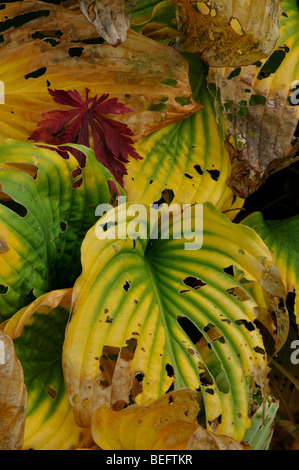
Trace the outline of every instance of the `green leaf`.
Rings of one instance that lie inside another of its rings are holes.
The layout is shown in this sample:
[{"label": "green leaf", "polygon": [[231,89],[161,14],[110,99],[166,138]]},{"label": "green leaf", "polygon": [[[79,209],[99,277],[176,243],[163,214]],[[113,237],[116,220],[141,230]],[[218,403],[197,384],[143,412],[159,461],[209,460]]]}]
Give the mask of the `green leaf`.
[{"label": "green leaf", "polygon": [[242,221],[242,223],[254,229],[261,237],[272,253],[273,259],[281,274],[284,285],[287,293],[296,293],[294,311],[299,326],[299,297],[297,294],[299,290],[299,215],[294,217],[282,220],[264,220],[263,216],[261,212],[255,212]]},{"label": "green leaf", "polygon": [[140,0],[132,11],[131,28],[140,33],[146,36],[152,37],[153,39],[170,41],[175,39],[177,34],[177,30],[175,10],[174,3],[170,0]]},{"label": "green leaf", "polygon": [[266,403],[262,403],[260,399],[258,408],[251,419],[251,426],[246,432],[243,440],[248,443],[253,450],[269,450],[270,445],[275,425],[275,421],[279,407],[279,402],[272,397],[270,395]]},{"label": "green leaf", "polygon": [[32,449],[37,450],[69,450],[81,446],[84,440],[90,440],[89,431],[82,430],[76,425],[66,392],[61,362],[62,351],[65,327],[69,318],[71,293],[69,289],[59,290],[44,295],[28,306],[22,309],[9,320],[5,326],[5,332],[13,338],[15,350],[24,371],[24,379],[28,395],[25,424],[24,437],[22,445],[22,450]]},{"label": "green leaf", "polygon": [[[41,294],[55,288],[71,287],[81,270],[80,257],[80,247],[86,232],[96,221],[95,208],[100,202],[108,202],[110,196],[107,180],[115,181],[110,173],[96,160],[93,151],[84,147],[79,147],[86,159],[86,166],[82,171],[78,166],[78,161],[67,151],[68,160],[63,158],[54,150],[31,144],[10,140],[0,144],[0,283],[1,287],[0,304],[0,321],[7,318]],[[73,172],[78,172],[82,174],[75,177]]]}]

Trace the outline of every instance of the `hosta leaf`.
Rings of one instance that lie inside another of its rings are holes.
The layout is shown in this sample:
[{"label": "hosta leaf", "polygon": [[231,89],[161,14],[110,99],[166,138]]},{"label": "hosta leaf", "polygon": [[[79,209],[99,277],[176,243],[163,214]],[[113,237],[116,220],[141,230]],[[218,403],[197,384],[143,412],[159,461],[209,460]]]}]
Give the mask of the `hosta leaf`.
[{"label": "hosta leaf", "polygon": [[8,140],[0,145],[0,283],[1,287],[0,302],[0,320],[7,318],[39,295],[57,287],[71,287],[81,270],[80,261],[80,246],[86,232],[96,221],[95,206],[100,203],[109,201],[110,195],[107,181],[113,181],[111,174],[98,162],[90,149],[81,146],[81,154],[86,158],[86,165],[82,171],[79,167],[77,161],[68,151],[64,151],[68,159],[64,159],[53,150],[36,146],[32,144]]},{"label": "hosta leaf", "polygon": [[288,293],[294,292],[296,294],[295,301],[295,307],[294,312],[297,318],[297,322],[299,326],[299,297],[297,294],[299,291],[299,216],[295,216],[291,218],[282,220],[264,220],[262,213],[256,211],[241,222],[254,229],[261,237],[272,252],[273,259],[281,274],[285,288]]},{"label": "hosta leaf", "polygon": [[16,355],[11,337],[0,330],[0,421],[1,425],[0,432],[0,450],[20,450],[22,446],[24,432],[25,414],[27,402],[27,391],[24,383],[24,379],[22,367]]},{"label": "hosta leaf", "polygon": [[[209,203],[203,206],[203,244],[201,249],[185,249],[186,233],[183,238],[180,224],[181,210],[175,211],[170,226],[170,240],[163,228],[158,240],[150,236],[148,212],[130,204],[117,206],[116,215],[118,237],[114,233],[115,227],[110,224],[103,240],[101,227],[113,221],[115,215],[112,209],[88,232],[82,246],[82,274],[75,283],[73,294],[73,311],[66,332],[63,355],[63,365],[67,389],[78,425],[88,426],[93,410],[104,404],[118,410],[132,399],[137,403],[146,405],[159,398],[171,387],[197,389],[200,385],[204,399],[207,426],[210,431],[217,425],[217,432],[241,440],[248,425],[248,380],[256,382],[266,394],[267,382],[267,360],[261,335],[254,323],[258,315],[258,306],[251,292],[251,285],[257,285],[282,317],[287,316],[278,303],[283,304],[284,291],[279,274],[271,260],[271,254],[262,241],[251,229],[232,223]],[[202,336],[209,343],[216,367],[214,372],[206,368],[196,345]],[[133,240],[136,222],[131,212],[142,211],[138,218],[140,238]],[[193,211],[184,215],[192,226],[197,222]],[[229,274],[232,264],[238,271],[238,279]],[[126,223],[121,221],[125,209],[129,210]],[[217,338],[212,335],[212,329],[217,329]],[[219,381],[219,369],[223,375]]]},{"label": "hosta leaf", "polygon": [[296,97],[296,90],[292,88],[298,77],[299,56],[298,51],[298,17],[299,11],[295,0],[287,0],[282,2],[286,16],[281,16],[280,27],[280,37],[278,45],[269,58],[245,67],[233,68],[211,68],[208,79],[211,83],[215,85],[220,94],[223,114],[226,120],[225,139],[234,164],[228,184],[238,196],[245,198],[261,186],[267,177],[274,172],[292,163],[299,148],[297,129],[299,113],[298,101]]},{"label": "hosta leaf", "polygon": [[187,446],[187,450],[208,450],[212,451],[219,450],[249,450],[250,448],[240,443],[229,436],[221,435],[211,432],[200,426],[199,426],[190,439]]},{"label": "hosta leaf", "polygon": [[253,450],[269,450],[270,443],[272,438],[275,425],[275,421],[277,417],[277,413],[279,408],[279,401],[272,396],[269,397],[265,404],[260,401],[254,403],[258,407],[251,418],[251,426],[246,432],[244,437],[244,441],[248,443]]},{"label": "hosta leaf", "polygon": [[61,364],[61,356],[65,326],[69,316],[71,297],[71,290],[65,289],[46,294],[40,297],[34,302],[17,313],[6,323],[5,330],[14,340],[15,349],[24,371],[25,382],[28,393],[24,438],[22,449],[51,450],[68,450],[81,446],[84,442],[88,445],[92,440],[88,430],[81,429],[76,425],[66,392]]},{"label": "hosta leaf", "polygon": [[108,2],[105,0],[79,0],[80,8],[85,16],[96,28],[99,34],[110,44],[115,47],[124,42],[127,37],[127,32],[130,27],[130,19],[126,10],[126,4],[125,0],[109,0]]},{"label": "hosta leaf", "polygon": [[[1,105],[1,127],[0,140],[13,137],[19,140],[27,140],[41,120],[41,114],[57,109],[48,92],[48,86],[52,89],[77,90],[83,97],[87,84],[92,96],[106,94],[111,98],[116,98],[134,112],[119,116],[118,120],[128,125],[137,140],[167,124],[183,119],[187,113],[194,112],[201,107],[192,99],[188,73],[188,64],[180,54],[173,49],[143,36],[133,31],[129,33],[125,45],[115,48],[103,42],[93,25],[82,15],[81,11],[67,9],[60,6],[32,0],[11,5],[7,4],[0,12],[0,21],[2,34],[0,75],[5,87],[5,104]],[[161,112],[157,106],[161,97],[168,97],[167,112]],[[174,99],[182,96],[191,103],[184,108]]]},{"label": "hosta leaf", "polygon": [[174,0],[176,7],[179,33],[178,38],[178,46],[179,50],[201,53],[204,60],[211,66],[234,66],[247,65],[268,56],[272,51],[279,37],[278,23],[281,12],[280,1],[266,0],[254,0],[238,2],[231,0],[212,0],[208,2],[204,0],[196,2],[189,0]]},{"label": "hosta leaf", "polygon": [[182,389],[174,392],[170,392],[148,406],[136,405],[132,405],[120,411],[115,411],[105,405],[102,406],[93,412],[91,428],[93,438],[100,448],[104,450],[185,450],[192,433],[198,428],[197,416],[200,410],[200,404],[201,400],[200,393],[193,390],[186,389]]},{"label": "hosta leaf", "polygon": [[229,450],[244,450],[244,446],[230,437],[221,435],[208,431],[198,424],[197,417],[200,411],[201,396],[199,392],[186,389],[182,389],[174,392],[170,392],[148,406],[132,405],[118,412],[104,405],[96,410],[93,415],[91,428],[93,437],[101,449],[108,450]]},{"label": "hosta leaf", "polygon": [[175,8],[174,4],[172,0],[140,0],[137,5],[133,8],[132,13],[131,28],[146,36],[156,40],[167,41],[174,41],[177,35]]},{"label": "hosta leaf", "polygon": [[221,122],[217,119],[213,99],[207,88],[204,76],[205,72],[202,62],[194,54],[187,54],[190,65],[190,79],[195,99],[204,105],[203,109],[182,121],[168,126],[155,132],[135,144],[135,148],[142,158],[139,162],[131,160],[127,167],[127,174],[124,179],[125,183],[124,187],[129,200],[133,202],[140,202],[150,205],[158,201],[178,203],[202,203],[208,201],[212,203],[221,211],[225,212],[231,220],[243,205],[243,200],[235,197],[232,191],[226,184],[231,172],[231,163],[229,154],[223,144],[223,138],[220,126]]}]

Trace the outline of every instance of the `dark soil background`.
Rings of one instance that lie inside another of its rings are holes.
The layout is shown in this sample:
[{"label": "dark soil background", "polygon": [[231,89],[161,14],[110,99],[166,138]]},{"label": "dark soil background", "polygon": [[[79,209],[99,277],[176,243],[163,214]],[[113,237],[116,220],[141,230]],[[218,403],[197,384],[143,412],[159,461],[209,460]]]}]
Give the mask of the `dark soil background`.
[{"label": "dark soil background", "polygon": [[253,212],[258,211],[262,212],[265,220],[276,220],[289,218],[299,214],[299,160],[288,167],[275,173],[269,177],[261,187],[254,193],[246,199],[243,209],[238,217],[238,221],[243,219]]}]

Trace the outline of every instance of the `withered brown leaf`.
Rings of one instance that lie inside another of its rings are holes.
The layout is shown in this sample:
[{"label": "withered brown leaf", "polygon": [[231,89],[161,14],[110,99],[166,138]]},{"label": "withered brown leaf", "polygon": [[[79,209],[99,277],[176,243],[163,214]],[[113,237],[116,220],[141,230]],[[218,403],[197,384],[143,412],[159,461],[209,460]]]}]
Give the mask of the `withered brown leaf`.
[{"label": "withered brown leaf", "polygon": [[27,391],[24,382],[23,369],[15,353],[13,341],[10,336],[0,331],[0,450],[20,450],[22,446],[24,431],[27,402]]}]

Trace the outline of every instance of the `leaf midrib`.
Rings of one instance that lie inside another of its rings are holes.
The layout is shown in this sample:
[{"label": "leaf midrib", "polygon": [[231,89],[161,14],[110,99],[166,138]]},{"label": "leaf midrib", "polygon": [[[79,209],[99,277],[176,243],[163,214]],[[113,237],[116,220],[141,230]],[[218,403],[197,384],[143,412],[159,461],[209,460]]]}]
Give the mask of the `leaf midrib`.
[{"label": "leaf midrib", "polygon": [[153,290],[155,298],[159,307],[159,318],[162,322],[164,327],[166,340],[165,347],[169,353],[171,357],[172,361],[172,365],[174,369],[174,384],[176,389],[181,387],[185,387],[186,383],[180,373],[180,369],[178,365],[173,351],[171,339],[167,322],[167,314],[163,305],[162,300],[156,280],[154,274],[150,258],[145,256],[145,267],[149,275],[150,280]]}]

